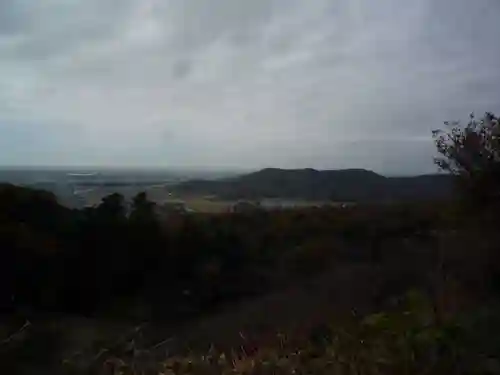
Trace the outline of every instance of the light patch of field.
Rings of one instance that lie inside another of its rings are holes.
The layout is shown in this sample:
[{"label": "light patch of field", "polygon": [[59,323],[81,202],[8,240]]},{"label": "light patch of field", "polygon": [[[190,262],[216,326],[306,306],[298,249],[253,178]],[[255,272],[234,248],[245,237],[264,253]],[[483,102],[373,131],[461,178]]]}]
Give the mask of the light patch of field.
[{"label": "light patch of field", "polygon": [[188,197],[186,198],[181,198],[186,202],[186,206],[193,210],[197,212],[208,213],[221,213],[228,212],[232,206],[234,202],[228,201],[221,201],[209,199],[202,197]]}]

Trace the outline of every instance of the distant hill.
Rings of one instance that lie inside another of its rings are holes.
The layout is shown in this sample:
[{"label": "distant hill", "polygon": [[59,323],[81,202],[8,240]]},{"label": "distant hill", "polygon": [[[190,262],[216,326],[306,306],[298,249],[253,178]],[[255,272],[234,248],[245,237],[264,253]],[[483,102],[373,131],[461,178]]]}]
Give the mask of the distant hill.
[{"label": "distant hill", "polygon": [[386,177],[369,170],[359,169],[331,170],[267,168],[259,171],[231,178],[215,180],[193,180],[178,184],[174,188],[174,193],[202,195],[213,195],[222,199],[249,199],[276,198],[310,200],[322,200],[364,202],[403,200],[436,199],[447,197],[452,189],[452,176],[442,174],[426,175],[410,177]]}]

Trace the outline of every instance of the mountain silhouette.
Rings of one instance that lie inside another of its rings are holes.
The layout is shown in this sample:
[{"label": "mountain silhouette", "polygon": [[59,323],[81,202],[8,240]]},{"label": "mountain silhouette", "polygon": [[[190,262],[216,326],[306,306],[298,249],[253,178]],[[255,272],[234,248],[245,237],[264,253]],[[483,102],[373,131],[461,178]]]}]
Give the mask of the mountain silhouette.
[{"label": "mountain silhouette", "polygon": [[387,177],[368,170],[360,169],[326,170],[265,168],[259,171],[230,178],[215,180],[191,180],[178,185],[174,188],[175,193],[213,195],[221,199],[251,199],[274,198],[310,200],[351,201],[354,202],[377,202],[386,201],[439,199],[449,196],[452,189],[452,176],[444,174],[434,174],[406,177]]}]

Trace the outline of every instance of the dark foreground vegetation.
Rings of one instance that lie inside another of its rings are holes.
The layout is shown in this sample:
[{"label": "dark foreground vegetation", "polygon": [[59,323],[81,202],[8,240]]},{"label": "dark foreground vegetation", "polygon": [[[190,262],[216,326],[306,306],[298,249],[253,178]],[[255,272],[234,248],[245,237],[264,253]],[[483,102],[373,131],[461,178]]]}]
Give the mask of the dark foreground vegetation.
[{"label": "dark foreground vegetation", "polygon": [[[50,193],[6,185],[0,187],[0,306],[4,323],[0,346],[0,373],[12,374],[120,374],[444,374],[481,374],[500,373],[500,310],[497,297],[500,290],[499,232],[500,144],[497,135],[499,121],[489,113],[481,120],[471,119],[468,125],[450,124],[451,128],[435,135],[439,154],[438,165],[452,174],[456,181],[456,195],[443,201],[389,204],[368,204],[342,208],[333,207],[217,215],[190,214],[172,216],[160,222],[145,194],[136,195],[130,211],[119,194],[108,196],[98,207],[81,210],[65,209]],[[82,348],[70,347],[65,326],[68,317],[103,324],[130,327],[117,338],[103,337]]]}]

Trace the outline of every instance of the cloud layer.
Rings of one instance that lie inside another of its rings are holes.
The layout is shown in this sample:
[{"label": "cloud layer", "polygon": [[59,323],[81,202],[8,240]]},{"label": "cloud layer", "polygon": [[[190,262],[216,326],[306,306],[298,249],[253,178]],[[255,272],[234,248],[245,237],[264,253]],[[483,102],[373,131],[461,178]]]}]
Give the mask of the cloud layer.
[{"label": "cloud layer", "polygon": [[258,168],[266,166],[331,168],[366,167],[385,173],[424,173],[432,170],[433,147],[429,132],[445,120],[464,118],[470,112],[496,111],[500,106],[500,3],[496,0],[420,0],[415,2],[356,0],[51,0],[36,2],[29,0],[5,0],[0,3],[0,164],[45,165],[193,166]]}]

